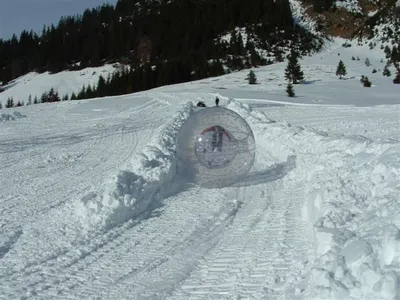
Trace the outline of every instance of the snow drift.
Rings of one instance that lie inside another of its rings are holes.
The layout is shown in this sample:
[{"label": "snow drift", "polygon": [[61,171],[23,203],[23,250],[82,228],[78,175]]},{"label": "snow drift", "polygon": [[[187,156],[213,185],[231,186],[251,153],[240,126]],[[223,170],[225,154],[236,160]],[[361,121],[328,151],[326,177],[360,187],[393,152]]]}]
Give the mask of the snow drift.
[{"label": "snow drift", "polygon": [[395,142],[376,142],[361,136],[335,135],[302,127],[295,127],[283,122],[274,122],[261,113],[251,111],[250,107],[231,100],[226,106],[242,115],[253,127],[259,145],[263,141],[263,148],[280,161],[286,161],[289,156],[296,155],[296,168],[285,177],[285,181],[302,178],[306,189],[307,202],[303,208],[303,218],[315,227],[309,234],[315,245],[315,260],[308,281],[309,285],[305,293],[305,299],[393,299],[399,296],[398,276],[400,269],[400,188],[400,145]]},{"label": "snow drift", "polygon": [[82,219],[84,226],[92,227],[94,225],[99,225],[106,230],[119,225],[129,220],[136,218],[143,213],[150,214],[153,209],[160,205],[160,201],[175,191],[176,185],[172,184],[176,178],[176,171],[175,166],[176,162],[175,149],[176,137],[182,125],[190,115],[193,109],[193,104],[190,102],[172,118],[172,121],[163,128],[153,143],[146,146],[141,155],[133,158],[128,164],[125,170],[119,172],[105,184],[106,187],[103,192],[95,191],[90,192],[83,197],[76,203],[77,213]]}]

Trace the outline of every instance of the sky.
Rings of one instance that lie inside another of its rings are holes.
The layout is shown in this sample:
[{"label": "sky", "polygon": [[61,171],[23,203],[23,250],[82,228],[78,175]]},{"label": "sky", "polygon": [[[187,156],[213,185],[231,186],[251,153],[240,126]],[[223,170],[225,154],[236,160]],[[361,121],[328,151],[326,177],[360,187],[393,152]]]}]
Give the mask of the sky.
[{"label": "sky", "polygon": [[24,29],[29,30],[33,30],[40,33],[44,25],[57,24],[59,20],[62,16],[81,14],[87,8],[95,7],[105,3],[115,4],[118,0],[0,0],[0,39],[6,39],[11,38],[14,32],[18,36]]}]

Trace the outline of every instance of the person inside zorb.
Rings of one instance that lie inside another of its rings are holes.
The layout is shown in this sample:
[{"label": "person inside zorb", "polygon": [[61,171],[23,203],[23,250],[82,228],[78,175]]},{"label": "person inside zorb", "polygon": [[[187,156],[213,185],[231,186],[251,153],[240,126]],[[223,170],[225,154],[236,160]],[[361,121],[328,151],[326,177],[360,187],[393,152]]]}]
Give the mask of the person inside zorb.
[{"label": "person inside zorb", "polygon": [[232,139],[230,135],[222,126],[216,125],[205,130],[200,134],[203,134],[212,131],[211,148],[212,152],[218,151],[222,151],[223,141],[224,134],[230,141]]}]

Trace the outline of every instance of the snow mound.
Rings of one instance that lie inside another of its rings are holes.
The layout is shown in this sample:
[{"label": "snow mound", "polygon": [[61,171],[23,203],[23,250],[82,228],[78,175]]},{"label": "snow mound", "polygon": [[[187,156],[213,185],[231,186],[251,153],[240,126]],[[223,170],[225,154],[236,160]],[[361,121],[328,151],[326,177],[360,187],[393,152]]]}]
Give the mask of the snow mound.
[{"label": "snow mound", "polygon": [[16,112],[16,111],[11,114],[7,113],[4,113],[0,115],[0,122],[14,121],[21,118],[25,118],[27,116],[25,115],[24,115],[19,112]]},{"label": "snow mound", "polygon": [[303,293],[307,299],[394,299],[400,296],[400,289],[398,285],[400,268],[400,144],[396,142],[375,142],[362,136],[348,136],[323,132],[304,127],[295,127],[283,122],[274,122],[261,114],[253,112],[250,107],[231,100],[226,106],[241,115],[251,124],[258,140],[269,141],[263,144],[264,151],[268,151],[272,157],[284,163],[291,156],[296,156],[296,167],[283,178],[284,181],[302,180],[306,191],[303,218],[310,228],[309,236],[314,242],[315,259],[312,266],[303,266],[310,269],[308,286]]},{"label": "snow mound", "polygon": [[132,219],[138,218],[141,215],[148,215],[156,208],[160,205],[160,201],[169,195],[175,192],[173,182],[176,176],[175,141],[180,128],[193,111],[193,106],[190,101],[187,105],[172,118],[172,122],[163,128],[154,144],[146,146],[139,158],[134,158],[128,165],[127,170],[122,170],[106,183],[106,187],[103,192],[93,191],[87,194],[76,203],[77,212],[85,223],[88,229],[94,225],[100,226],[106,230],[117,226]]}]

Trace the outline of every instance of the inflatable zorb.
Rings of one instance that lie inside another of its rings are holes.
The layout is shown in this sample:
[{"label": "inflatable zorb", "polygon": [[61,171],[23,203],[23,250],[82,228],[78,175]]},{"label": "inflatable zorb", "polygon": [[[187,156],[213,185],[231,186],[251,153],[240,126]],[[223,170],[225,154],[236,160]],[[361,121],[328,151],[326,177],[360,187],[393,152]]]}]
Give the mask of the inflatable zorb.
[{"label": "inflatable zorb", "polygon": [[241,180],[249,172],[253,165],[255,156],[255,142],[253,133],[249,125],[240,115],[233,111],[222,107],[205,107],[193,113],[182,126],[178,134],[177,141],[177,146],[178,172],[180,176],[201,186],[207,188],[213,188],[229,186]]}]

